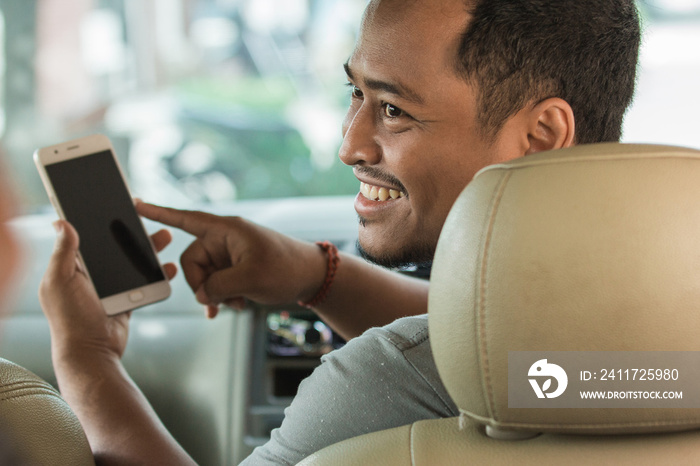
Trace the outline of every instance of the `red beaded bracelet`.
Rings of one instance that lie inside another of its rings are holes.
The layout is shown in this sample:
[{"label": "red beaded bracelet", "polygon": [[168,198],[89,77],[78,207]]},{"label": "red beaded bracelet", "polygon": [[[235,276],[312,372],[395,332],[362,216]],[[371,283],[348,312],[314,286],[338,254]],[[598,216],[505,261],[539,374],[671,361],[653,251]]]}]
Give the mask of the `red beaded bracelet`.
[{"label": "red beaded bracelet", "polygon": [[337,246],[327,240],[322,242],[316,242],[326,256],[327,258],[327,268],[324,283],[316,295],[310,301],[306,302],[299,301],[298,304],[303,307],[312,308],[317,306],[325,300],[332,284],[333,284],[340,260]]}]

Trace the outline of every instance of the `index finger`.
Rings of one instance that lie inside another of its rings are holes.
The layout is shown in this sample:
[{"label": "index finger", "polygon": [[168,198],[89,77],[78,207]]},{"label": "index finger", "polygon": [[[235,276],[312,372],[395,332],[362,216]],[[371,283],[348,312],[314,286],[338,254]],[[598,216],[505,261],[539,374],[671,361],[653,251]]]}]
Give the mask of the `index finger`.
[{"label": "index finger", "polygon": [[183,230],[197,237],[203,237],[210,229],[210,225],[218,218],[214,215],[198,211],[194,211],[182,210],[154,205],[138,200],[135,205],[138,214],[149,219],[163,224]]}]

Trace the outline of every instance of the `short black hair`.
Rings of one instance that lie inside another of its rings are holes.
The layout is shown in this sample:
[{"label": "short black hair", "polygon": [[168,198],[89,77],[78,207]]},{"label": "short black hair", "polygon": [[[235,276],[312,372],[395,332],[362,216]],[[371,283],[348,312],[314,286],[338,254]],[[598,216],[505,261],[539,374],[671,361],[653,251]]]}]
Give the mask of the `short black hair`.
[{"label": "short black hair", "polygon": [[572,106],[576,123],[576,143],[619,141],[625,112],[633,98],[640,41],[640,22],[634,0],[467,0],[472,18],[461,38],[457,67],[458,73],[479,87],[479,120],[485,133],[495,136],[508,118],[532,102],[536,103],[551,97],[560,97]]}]

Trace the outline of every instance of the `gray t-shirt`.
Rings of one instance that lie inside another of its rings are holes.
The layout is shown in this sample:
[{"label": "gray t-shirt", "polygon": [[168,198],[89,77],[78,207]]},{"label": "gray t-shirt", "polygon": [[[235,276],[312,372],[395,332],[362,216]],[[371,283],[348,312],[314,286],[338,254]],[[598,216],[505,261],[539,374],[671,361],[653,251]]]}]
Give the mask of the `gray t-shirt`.
[{"label": "gray t-shirt", "polygon": [[305,380],[300,384],[298,394],[285,412],[285,418],[280,428],[273,430],[269,442],[258,448],[241,464],[246,466],[257,465],[293,465],[309,455],[327,446],[355,436],[409,424],[419,420],[458,416],[458,410],[439,378],[429,343],[427,315],[402,318],[382,328],[372,328],[360,336],[349,341],[345,346],[322,357],[322,364]]}]

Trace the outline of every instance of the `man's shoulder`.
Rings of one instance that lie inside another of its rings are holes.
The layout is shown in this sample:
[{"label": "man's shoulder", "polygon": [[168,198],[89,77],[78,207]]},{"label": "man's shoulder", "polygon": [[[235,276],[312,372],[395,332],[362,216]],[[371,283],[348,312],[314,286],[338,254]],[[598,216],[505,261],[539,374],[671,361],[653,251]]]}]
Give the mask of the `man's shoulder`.
[{"label": "man's shoulder", "polygon": [[383,327],[379,327],[370,329],[363,334],[371,338],[380,338],[388,340],[399,350],[404,351],[422,345],[429,345],[428,318],[427,314],[422,315],[406,317],[398,319],[391,323]]},{"label": "man's shoulder", "polygon": [[398,374],[406,375],[411,372],[431,382],[439,379],[433,359],[429,338],[427,315],[422,315],[401,318],[385,326],[372,328],[366,331],[361,335],[350,340],[345,346],[322,357],[322,363],[328,363],[340,367],[361,369],[364,374],[377,374],[382,375],[389,371]]},{"label": "man's shoulder", "polygon": [[343,348],[332,352],[325,357],[336,357],[349,356],[353,354],[360,353],[365,355],[373,351],[379,351],[378,355],[388,356],[389,353],[399,352],[404,353],[411,350],[422,349],[430,352],[427,315],[421,315],[401,318],[383,327],[375,327],[367,330],[361,335],[350,340]]},{"label": "man's shoulder", "polygon": [[432,406],[444,416],[456,415],[457,409],[443,385],[435,365],[430,345],[428,327],[428,315],[422,315],[401,318],[385,326],[369,329],[360,336],[352,339],[342,348],[325,355],[323,359],[325,368],[319,368],[327,374],[332,373],[341,374],[340,379],[347,374],[363,374],[362,381],[354,381],[355,384],[364,384],[362,392],[372,393],[373,391],[390,393],[398,391],[405,393],[406,410],[416,399],[432,400]]}]

